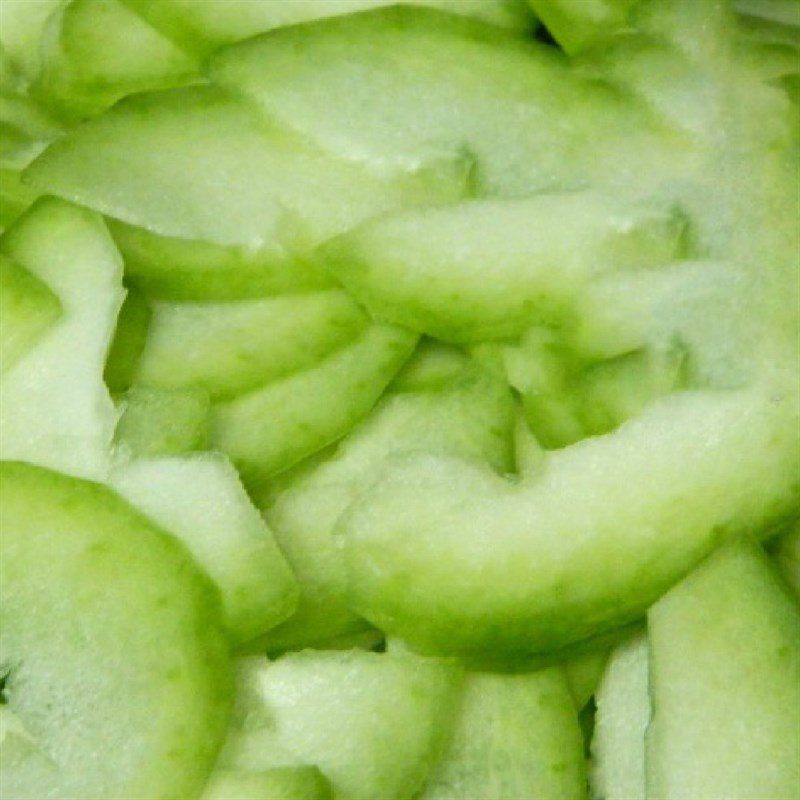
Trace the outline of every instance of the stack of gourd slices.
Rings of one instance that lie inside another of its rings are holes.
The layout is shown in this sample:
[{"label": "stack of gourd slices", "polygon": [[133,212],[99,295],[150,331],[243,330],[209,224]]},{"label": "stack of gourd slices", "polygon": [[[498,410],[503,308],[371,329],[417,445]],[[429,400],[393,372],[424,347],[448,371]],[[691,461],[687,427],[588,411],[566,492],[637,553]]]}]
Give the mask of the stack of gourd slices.
[{"label": "stack of gourd slices", "polygon": [[530,0],[430,0],[397,7],[382,0],[1,0],[0,5],[0,264],[2,595],[0,794],[7,798],[269,800],[579,800],[589,793],[605,800],[783,800],[800,796],[800,608],[797,604],[800,486],[798,340],[800,7],[795,1],[627,0]]}]

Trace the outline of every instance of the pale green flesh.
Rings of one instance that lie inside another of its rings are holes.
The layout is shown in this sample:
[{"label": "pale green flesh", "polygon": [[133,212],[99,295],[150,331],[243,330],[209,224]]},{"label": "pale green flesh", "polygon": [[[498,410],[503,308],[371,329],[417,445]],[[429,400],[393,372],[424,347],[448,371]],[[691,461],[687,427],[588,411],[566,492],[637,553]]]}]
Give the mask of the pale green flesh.
[{"label": "pale green flesh", "polygon": [[251,504],[235,471],[223,455],[210,453],[136,460],[113,471],[111,483],[130,503],[184,543],[219,587],[222,598],[226,626],[235,643],[242,644],[260,635],[288,616],[294,610],[297,594],[296,582],[272,534]]},{"label": "pale green flesh", "polygon": [[593,277],[604,272],[660,266],[681,255],[681,241],[686,222],[672,210],[641,204],[633,207],[606,193],[589,191],[564,194],[546,194],[523,200],[472,201],[449,207],[406,212],[368,222],[325,246],[322,257],[334,273],[378,318],[451,341],[478,340],[518,335],[536,321],[558,321],[569,307],[570,299]]},{"label": "pale green flesh", "polygon": [[215,405],[212,426],[212,444],[231,456],[247,482],[257,483],[289,467],[340,438],[368,413],[413,349],[416,338],[405,330],[384,326],[370,326],[359,338],[307,369],[281,378],[231,400]]},{"label": "pale green flesh", "polygon": [[141,20],[118,0],[73,0],[49,22],[49,29],[41,47],[41,70],[34,87],[37,94],[69,117],[84,117],[98,113],[130,93],[179,85],[195,80],[199,70],[199,63]]},{"label": "pale green flesh", "polygon": [[21,2],[13,0],[4,0],[0,5],[0,44],[14,65],[29,78],[35,77],[41,67],[39,59],[40,50],[38,45],[50,15],[66,4],[66,0],[25,0]]},{"label": "pale green flesh", "polygon": [[153,298],[170,301],[229,301],[328,288],[334,283],[327,274],[302,260],[292,259],[278,241],[269,241],[262,248],[226,247],[198,240],[160,236],[143,229],[109,219],[109,227],[124,258],[127,277]]},{"label": "pale green flesh", "polygon": [[0,255],[0,368],[4,372],[9,369],[46,334],[47,330],[57,321],[62,312],[59,298],[40,280],[27,270],[7,257]]},{"label": "pale green flesh", "polygon": [[494,675],[487,673],[467,673],[452,734],[443,758],[432,772],[418,800],[465,800],[469,798],[491,798],[495,800],[579,800],[585,796],[586,776],[582,740],[575,708],[563,675],[558,668],[518,675]]},{"label": "pale green flesh", "polygon": [[285,656],[270,664],[256,657],[243,665],[239,693],[239,708],[221,760],[222,767],[256,771],[276,766],[315,765],[330,782],[337,800],[399,800],[413,797],[442,751],[453,717],[461,675],[460,669],[450,663],[403,654],[377,654],[357,650],[341,652],[308,650]]},{"label": "pale green flesh", "polygon": [[228,770],[219,770],[213,774],[203,793],[201,800],[332,800],[330,786],[315,767],[284,767],[260,771]]},{"label": "pale green flesh", "polygon": [[123,458],[142,458],[164,455],[175,455],[209,449],[209,427],[211,407],[208,393],[202,389],[159,389],[135,386],[122,399],[124,409],[115,430],[114,444],[117,455]]},{"label": "pale green flesh", "polygon": [[647,800],[716,800],[721,797],[733,800],[750,800],[755,797],[776,800],[798,796],[800,784],[800,609],[756,544],[742,542],[719,550],[650,609],[648,615],[651,661],[651,690],[654,716],[647,738]]},{"label": "pale green flesh", "polygon": [[648,672],[649,668],[648,642],[646,633],[642,632],[619,646],[613,651],[596,694],[597,711],[592,746],[593,767],[591,775],[592,796],[598,800],[646,800],[645,736],[651,715]]},{"label": "pale green flesh", "polygon": [[180,304],[155,303],[147,341],[138,369],[137,378],[140,383],[161,388],[204,388],[215,399],[231,398],[290,374],[310,368],[334,351],[349,344],[366,330],[369,320],[349,296],[341,290],[332,289],[319,292],[221,304],[184,303]]},{"label": "pale green flesh", "polygon": [[2,764],[3,795],[20,800],[79,797],[86,800],[128,800],[133,797],[164,800],[194,796],[202,787],[224,734],[228,702],[227,645],[222,636],[216,595],[187,555],[176,543],[136,513],[108,488],[20,463],[4,462],[0,468],[3,528],[2,545],[2,665],[10,672],[5,689],[9,709],[30,737],[28,752],[6,753],[11,762]]},{"label": "pale green flesh", "polygon": [[[182,43],[188,48],[202,52],[209,52],[219,45],[244,39],[275,28],[366,10],[392,4],[394,0],[208,0],[198,6],[191,0],[123,0],[127,5],[171,38]],[[413,5],[436,7],[454,13],[475,17],[522,33],[533,28],[533,18],[526,8],[524,0],[408,0]]]},{"label": "pale green flesh", "polygon": [[466,361],[448,381],[440,384],[435,374],[426,379],[422,375],[409,390],[390,390],[368,419],[339,444],[333,453],[316,464],[300,465],[296,471],[279,477],[266,506],[266,516],[299,579],[302,591],[298,613],[266,636],[262,642],[271,651],[314,644],[364,624],[348,607],[346,573],[332,533],[336,522],[357,495],[399,454],[410,452],[450,453],[488,463],[500,471],[507,471],[510,465],[511,398],[507,388]]},{"label": "pale green flesh", "polygon": [[263,122],[253,110],[214,88],[202,86],[132,96],[52,145],[25,174],[34,186],[162,235],[258,249],[268,242],[299,251],[346,229],[365,218],[401,206],[459,197],[464,190],[463,165],[457,160],[433,172],[399,175],[393,180],[381,180],[358,166],[328,157]]},{"label": "pale green flesh", "polygon": [[[387,473],[350,508],[337,527],[343,538],[353,608],[379,627],[428,651],[465,654],[534,652],[560,647],[633,619],[731,530],[759,530],[797,504],[796,401],[784,385],[783,389],[758,388],[726,392],[684,392],[659,402],[612,434],[587,440],[549,455],[537,479],[515,486],[463,461],[438,457],[410,458]],[[478,589],[487,584],[494,587],[490,595]]]},{"label": "pale green flesh", "polygon": [[[253,99],[272,119],[309,137],[330,152],[380,168],[425,164],[431,157],[466,152],[475,159],[478,192],[516,197],[540,191],[581,186],[593,178],[614,183],[623,172],[630,180],[639,157],[652,166],[653,131],[646,118],[599,83],[590,84],[575,77],[554,49],[507,35],[488,26],[423,9],[393,8],[276,31],[218,52],[211,61],[212,79]],[[624,132],[625,148],[615,140]]]},{"label": "pale green flesh", "polygon": [[0,249],[48,285],[59,298],[64,312],[45,338],[0,380],[0,447],[3,459],[22,459],[84,477],[103,479],[107,474],[110,447],[117,415],[102,378],[105,359],[113,335],[116,317],[124,296],[121,262],[100,216],[54,199],[41,201],[0,238]]}]

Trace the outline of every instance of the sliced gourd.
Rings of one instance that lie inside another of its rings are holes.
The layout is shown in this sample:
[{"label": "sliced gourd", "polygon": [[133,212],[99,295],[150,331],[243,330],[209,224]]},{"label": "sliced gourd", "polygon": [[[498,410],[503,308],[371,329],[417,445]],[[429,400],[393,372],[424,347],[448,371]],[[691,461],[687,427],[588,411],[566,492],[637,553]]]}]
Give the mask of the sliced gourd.
[{"label": "sliced gourd", "polygon": [[1,780],[4,796],[32,800],[36,798],[81,798],[87,800],[127,800],[131,798],[193,797],[202,789],[224,735],[229,703],[228,647],[221,632],[217,595],[183,549],[104,486],[17,462],[3,462],[0,468],[2,516],[2,663],[5,676],[3,726],[11,713],[18,723],[15,744],[8,753],[4,740]]},{"label": "sliced gourd", "polygon": [[486,462],[502,473],[510,468],[510,436],[513,410],[510,393],[505,385],[466,360],[446,382],[441,383],[435,374],[405,390],[390,391],[365,421],[324,458],[279,477],[266,509],[266,516],[301,583],[301,597],[297,613],[263,639],[267,650],[274,651],[318,643],[364,624],[348,607],[346,575],[340,552],[332,535],[336,521],[355,498],[377,476],[390,459],[402,453],[419,451],[456,454]]},{"label": "sliced gourd", "polygon": [[775,346],[772,326],[785,312],[784,303],[766,308],[756,291],[748,292],[752,285],[744,271],[732,262],[688,261],[677,263],[649,275],[634,274],[607,276],[592,284],[576,301],[577,324],[567,335],[570,346],[587,359],[608,359],[645,349],[654,354],[684,356],[689,385],[738,386],[751,380],[775,357],[764,353]]},{"label": "sliced gourd", "polygon": [[600,800],[647,800],[646,787],[645,738],[651,715],[648,672],[649,668],[648,642],[646,633],[642,632],[620,645],[613,651],[595,697],[597,707],[592,745],[593,768],[591,774],[592,796]]},{"label": "sliced gourd", "polygon": [[0,445],[3,459],[22,459],[85,477],[103,479],[108,472],[110,450],[117,414],[103,380],[103,368],[123,297],[121,259],[99,215],[52,198],[40,201],[0,238],[0,249],[50,287],[59,298],[64,312],[45,338],[16,364],[0,381]]},{"label": "sliced gourd", "polygon": [[13,65],[29,80],[35,77],[41,68],[40,59],[40,44],[45,34],[49,19],[58,9],[66,4],[69,0],[4,0],[0,5],[0,44]]},{"label": "sliced gourd", "polygon": [[705,800],[723,797],[735,800],[794,798],[800,788],[800,608],[757,545],[743,541],[721,549],[663,597],[647,612],[651,662],[650,681],[654,712],[647,743],[647,796],[653,800],[690,797]]},{"label": "sliced gourd", "polygon": [[316,766],[332,785],[334,798],[345,800],[412,800],[441,753],[453,721],[462,671],[451,663],[404,654],[372,653],[359,650],[341,652],[308,650],[286,655],[272,663],[257,658],[243,665],[238,713],[221,759],[221,767],[258,770],[279,766]]},{"label": "sliced gourd", "polygon": [[46,334],[47,330],[61,317],[62,309],[58,297],[36,276],[9,258],[0,255],[0,359],[2,372],[8,370]]},{"label": "sliced gourd", "polygon": [[280,242],[293,236],[288,231],[256,248],[215,245],[204,241],[164,236],[114,220],[109,220],[109,227],[123,255],[128,279],[152,298],[170,301],[226,301],[257,298],[279,294],[301,292],[330,287],[334,282],[329,275],[304,259],[292,258]]},{"label": "sliced gourd", "polygon": [[582,738],[576,711],[562,672],[557,667],[527,674],[467,673],[452,736],[442,760],[433,770],[423,791],[419,796],[419,800],[463,800],[467,798],[490,798],[494,800],[519,800],[523,798],[540,798],[550,800],[579,800],[585,796],[586,777]]},{"label": "sliced gourd", "polygon": [[453,206],[404,212],[368,222],[325,246],[322,257],[334,273],[378,318],[452,341],[475,341],[518,335],[535,323],[560,319],[579,288],[601,272],[658,266],[680,256],[685,222],[676,211],[642,203],[633,206],[603,192],[586,191],[563,194],[544,194],[530,199],[469,201]]},{"label": "sliced gourd", "polygon": [[201,800],[332,800],[333,796],[329,784],[315,767],[285,767],[260,771],[228,770],[218,770],[212,776],[204,791]]},{"label": "sliced gourd", "polygon": [[376,325],[370,327],[352,343],[332,353],[324,359],[304,370],[275,380],[229,401],[218,403],[214,409],[212,425],[212,444],[230,455],[248,482],[257,483],[289,467],[342,437],[369,412],[395,374],[412,352],[417,337],[402,329]]},{"label": "sliced gourd", "polygon": [[[392,4],[393,0],[207,0],[199,5],[190,0],[123,0],[126,4],[173,39],[194,52],[209,53],[221,45],[241,40],[272,29],[323,18],[356,12]],[[476,17],[509,29],[525,32],[533,28],[534,20],[523,0],[408,0],[413,5],[437,7],[453,13]]]},{"label": "sliced gourd", "polygon": [[42,66],[33,90],[61,113],[69,118],[86,117],[98,113],[126,95],[134,92],[164,88],[183,84],[195,79],[199,71],[199,62],[175,45],[117,0],[72,0],[50,18],[47,34],[40,49]]},{"label": "sliced gourd", "polygon": [[199,387],[208,391],[213,398],[231,398],[290,374],[309,368],[364,333],[370,320],[346,293],[336,288],[325,291],[244,301],[213,304],[195,303],[155,304],[147,341],[138,369],[138,382],[161,388]]},{"label": "sliced gourd", "polygon": [[610,434],[586,440],[549,454],[536,480],[512,484],[475,465],[447,457],[411,457],[390,470],[355,503],[339,523],[346,558],[352,608],[380,628],[428,652],[465,654],[539,652],[555,649],[638,618],[651,602],[702,558],[723,536],[736,531],[761,529],[797,507],[797,397],[793,385],[769,384],[731,391],[686,391],[661,400]]},{"label": "sliced gourd", "polygon": [[519,38],[483,24],[432,10],[398,6],[275,31],[219,51],[211,60],[212,79],[253,99],[270,118],[310,138],[330,152],[383,169],[398,165],[416,167],[438,157],[462,150],[474,158],[478,192],[514,196],[584,185],[593,176],[614,182],[624,173],[627,184],[638,174],[631,166],[641,157],[652,168],[653,128],[623,97],[608,90],[599,82],[585,82],[570,72],[563,57],[552,47]]},{"label": "sliced gourd", "polygon": [[442,201],[462,195],[464,187],[463,163],[455,159],[438,170],[382,177],[367,173],[362,167],[333,159],[270,126],[244,104],[212,87],[202,86],[131,96],[51,145],[28,169],[25,177],[36,187],[165,236],[202,240],[217,244],[257,248],[280,239],[286,230],[303,229],[300,241],[282,242],[285,247],[301,248],[339,233],[365,218],[407,204]]},{"label": "sliced gourd", "polygon": [[209,449],[209,433],[211,405],[208,393],[201,388],[163,389],[135,386],[123,398],[124,409],[115,430],[114,443],[118,455],[126,459],[141,458],[163,455],[176,455]]},{"label": "sliced gourd", "polygon": [[297,589],[293,575],[271,533],[247,496],[235,471],[223,455],[209,453],[193,455],[140,459],[114,470],[111,481],[114,488],[134,506],[183,542],[219,587],[222,600],[225,624],[235,642],[243,643],[258,636],[288,616],[296,605]]}]

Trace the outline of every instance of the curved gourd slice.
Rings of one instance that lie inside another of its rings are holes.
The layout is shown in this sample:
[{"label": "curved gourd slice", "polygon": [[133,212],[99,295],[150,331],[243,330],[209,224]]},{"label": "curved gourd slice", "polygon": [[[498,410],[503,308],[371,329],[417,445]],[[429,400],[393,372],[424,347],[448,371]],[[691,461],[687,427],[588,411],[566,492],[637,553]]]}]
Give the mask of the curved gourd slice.
[{"label": "curved gourd slice", "polygon": [[219,454],[208,453],[186,456],[169,456],[137,460],[113,471],[111,485],[133,505],[185,544],[218,586],[221,594],[226,627],[237,645],[249,641],[285,619],[295,608],[297,596],[297,586],[291,571],[271,532],[251,503],[235,471],[226,458]]},{"label": "curved gourd slice", "polygon": [[3,529],[0,545],[2,609],[2,657],[7,705],[2,706],[19,720],[28,749],[19,746],[15,757],[4,748],[1,782],[4,795],[16,798],[84,798],[88,800],[127,800],[132,797],[192,797],[199,792],[212,766],[227,723],[229,681],[226,643],[221,633],[217,595],[184,550],[106,487],[18,462],[3,462],[0,468],[0,499]]},{"label": "curved gourd slice", "polygon": [[410,355],[416,342],[416,337],[404,329],[373,325],[354,341],[305,370],[275,380],[229,401],[219,402],[214,409],[212,423],[212,443],[231,457],[248,483],[257,483],[289,467],[342,437],[369,412],[393,377]]},{"label": "curved gourd slice", "polygon": [[303,247],[324,240],[375,214],[409,204],[440,201],[460,196],[464,188],[463,162],[455,161],[438,170],[382,178],[368,173],[359,166],[335,160],[270,127],[244,104],[209,86],[200,86],[131,96],[51,145],[26,171],[26,179],[36,187],[162,235],[254,248],[280,241],[288,221],[298,221],[304,232],[301,242],[287,242],[286,246]]},{"label": "curved gourd slice", "polygon": [[299,579],[302,588],[298,613],[264,637],[263,644],[270,652],[322,642],[364,624],[348,607],[346,573],[332,533],[337,519],[361,491],[378,475],[392,457],[409,452],[448,453],[487,462],[501,473],[510,469],[510,440],[513,410],[511,396],[506,386],[465,360],[448,380],[440,384],[435,374],[406,391],[390,390],[365,421],[337,446],[334,452],[317,463],[298,466],[296,476],[290,472],[276,480],[279,487],[266,508],[266,516]]},{"label": "curved gourd slice", "polygon": [[380,319],[451,341],[474,341],[518,335],[533,324],[562,318],[576,292],[595,276],[610,271],[660,266],[680,257],[685,221],[673,210],[643,204],[631,205],[603,192],[587,191],[564,194],[544,194],[530,199],[469,201],[448,207],[403,212],[367,222],[324,246],[321,256],[344,285]]},{"label": "curved gourd slice", "polygon": [[34,92],[67,118],[78,118],[95,115],[128,94],[138,91],[161,89],[184,84],[196,79],[199,69],[198,61],[177,47],[117,0],[72,0],[49,19],[46,35],[40,46],[41,69],[33,88]]},{"label": "curved gourd slice", "polygon": [[[126,4],[173,39],[194,52],[209,53],[221,45],[248,38],[272,29],[393,4],[394,0],[206,0],[199,6],[191,0],[123,0]],[[408,0],[413,5],[437,7],[453,13],[476,17],[505,28],[526,32],[533,27],[534,19],[522,0]]]},{"label": "curved gourd slice", "polygon": [[648,613],[651,665],[651,691],[654,713],[647,740],[647,797],[653,800],[724,797],[733,800],[795,797],[800,786],[800,608],[761,550],[752,542],[737,542],[718,551],[655,604]]},{"label": "curved gourd slice", "polygon": [[582,737],[574,704],[560,668],[553,668],[526,674],[467,673],[452,736],[441,762],[433,770],[418,800],[463,800],[467,798],[491,798],[495,800],[516,800],[520,798],[540,798],[550,800],[579,800],[585,796],[586,777]]},{"label": "curved gourd slice", "polygon": [[126,460],[165,455],[177,455],[209,449],[209,430],[211,403],[207,392],[201,389],[157,389],[148,387],[134,386],[123,398],[123,410],[115,431],[114,444],[116,456]]},{"label": "curved gourd slice", "polygon": [[[217,52],[211,61],[211,79],[254,100],[267,116],[313,140],[328,152],[383,168],[400,165],[416,167],[444,154],[464,151],[475,159],[477,188],[482,193],[521,196],[545,189],[581,186],[593,175],[613,180],[623,174],[630,183],[630,164],[650,147],[651,126],[628,102],[596,82],[586,82],[572,74],[562,56],[553,48],[507,34],[491,26],[432,10],[399,6],[275,31]],[[625,148],[612,141],[624,132]]]},{"label": "curved gourd slice", "polygon": [[291,233],[279,233],[278,239],[255,248],[216,245],[206,241],[164,236],[114,220],[108,220],[109,228],[124,258],[127,278],[152,298],[168,301],[226,301],[258,298],[285,293],[296,293],[329,288],[335,285],[333,278],[320,268],[304,259],[293,258],[280,243],[293,237]]},{"label": "curved gourd slice", "polygon": [[732,530],[758,530],[796,508],[798,455],[795,443],[798,420],[796,388],[778,383],[731,391],[686,391],[661,400],[611,434],[583,441],[548,455],[537,479],[516,486],[465,462],[444,458],[415,458],[389,471],[340,521],[354,609],[380,628],[428,652],[469,654],[549,651],[638,618],[649,604]]},{"label": "curved gourd slice", "polygon": [[214,399],[231,398],[287,375],[307,369],[364,333],[370,320],[346,293],[335,288],[326,291],[234,302],[213,304],[196,303],[154,304],[147,342],[138,367],[137,379],[139,383],[166,389],[197,387],[207,390]]},{"label": "curved gourd slice", "polygon": [[643,632],[614,649],[596,694],[597,709],[592,747],[593,767],[591,778],[593,796],[605,800],[646,800],[645,736],[651,717],[651,706],[649,692],[649,660],[647,635]]},{"label": "curved gourd slice", "polygon": [[463,671],[453,663],[404,654],[307,650],[286,655],[271,664],[258,658],[244,663],[239,699],[240,709],[219,763],[226,768],[260,770],[278,766],[316,766],[332,785],[334,797],[344,800],[410,800],[421,787],[430,769],[440,756],[452,724]]},{"label": "curved gourd slice", "polygon": [[52,198],[38,203],[0,238],[0,249],[47,284],[58,296],[64,312],[45,338],[0,379],[0,450],[4,459],[22,459],[85,477],[103,479],[107,475],[110,451],[117,414],[103,380],[104,365],[123,297],[121,259],[99,215]]},{"label": "curved gourd slice", "polygon": [[0,45],[16,68],[29,80],[35,77],[41,68],[40,57],[40,44],[51,16],[61,8],[67,4],[68,0],[25,0],[21,2],[0,2]]},{"label": "curved gourd slice", "polygon": [[60,316],[62,312],[60,300],[39,278],[7,257],[0,255],[0,369],[4,372],[9,369],[29,350],[35,345]]}]

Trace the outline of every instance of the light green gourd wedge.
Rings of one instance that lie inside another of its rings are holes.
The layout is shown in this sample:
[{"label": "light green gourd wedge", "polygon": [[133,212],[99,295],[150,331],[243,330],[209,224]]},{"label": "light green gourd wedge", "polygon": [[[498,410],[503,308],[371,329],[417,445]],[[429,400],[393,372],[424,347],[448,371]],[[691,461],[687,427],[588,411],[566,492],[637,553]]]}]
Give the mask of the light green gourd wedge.
[{"label": "light green gourd wedge", "polygon": [[225,625],[234,642],[240,645],[260,635],[288,616],[294,609],[297,597],[296,582],[271,532],[249,500],[235,470],[224,456],[213,453],[138,459],[114,469],[110,484],[135,507],[182,542],[216,583],[221,594]]},{"label": "light green gourd wedge", "polygon": [[572,296],[602,272],[659,267],[682,255],[682,241],[686,222],[676,210],[640,202],[634,206],[604,192],[584,191],[564,194],[543,194],[530,199],[469,201],[453,206],[404,212],[367,222],[324,246],[321,257],[337,277],[378,318],[451,341],[472,341],[516,336],[535,323],[557,322],[567,314]]},{"label": "light green gourd wedge", "polygon": [[758,545],[743,540],[718,551],[654,605],[648,612],[653,720],[647,734],[647,800],[730,798],[734,800],[795,798],[800,790],[800,608]]},{"label": "light green gourd wedge", "polygon": [[575,708],[562,671],[556,667],[538,672],[523,674],[467,673],[453,731],[445,754],[431,774],[418,800],[463,800],[467,798],[491,798],[495,800],[517,800],[531,798],[546,800],[579,800],[586,795],[586,779],[582,738]]},{"label": "light green gourd wedge", "polygon": [[346,293],[337,288],[318,292],[282,295],[265,299],[222,303],[155,303],[147,340],[137,371],[138,383],[165,389],[204,388],[213,399],[229,399],[285,376],[310,368],[337,350],[350,344],[366,332],[370,320]]},{"label": "light green gourd wedge", "polygon": [[271,118],[309,138],[329,152],[382,169],[419,166],[435,158],[463,151],[475,160],[475,187],[480,194],[516,196],[583,186],[594,178],[614,185],[624,173],[626,186],[643,170],[651,171],[666,143],[638,108],[597,81],[586,82],[571,72],[564,58],[554,48],[507,34],[491,26],[428,9],[393,7],[274,31],[217,52],[209,63],[212,80],[253,100]]},{"label": "light green gourd wedge", "polygon": [[217,594],[181,546],[135,511],[107,487],[16,461],[0,464],[0,513],[3,527],[0,555],[2,610],[0,649],[4,680],[0,782],[4,796],[21,800],[81,798],[87,800],[128,800],[132,798],[194,798],[200,793],[224,737],[230,701],[227,643],[222,633]]},{"label": "light green gourd wedge", "polygon": [[[251,37],[269,30],[324,18],[377,8],[391,4],[390,0],[207,0],[199,6],[190,0],[123,0],[127,5],[172,39],[193,52],[208,54],[222,45]],[[523,0],[410,0],[411,5],[435,7],[452,13],[473,16],[499,26],[521,32],[529,32],[534,26],[534,19]]]},{"label": "light green gourd wedge", "polygon": [[22,459],[84,477],[104,479],[108,473],[111,442],[118,415],[103,380],[103,368],[123,297],[121,259],[99,215],[52,198],[40,201],[0,238],[0,250],[49,286],[59,298],[63,312],[46,336],[0,380],[0,447],[3,459]]},{"label": "light green gourd wedge", "polygon": [[363,334],[306,369],[278,378],[239,396],[216,404],[212,417],[212,443],[232,458],[247,483],[255,485],[284,470],[341,438],[370,411],[394,376],[411,354],[417,338],[406,330],[389,326],[372,325],[367,327]]},{"label": "light green gourd wedge", "polygon": [[0,353],[1,371],[7,371],[46,334],[47,330],[58,320],[62,312],[61,303],[48,286],[30,272],[5,256],[0,255]]},{"label": "light green gourd wedge", "polygon": [[195,81],[200,67],[199,62],[166,38],[117,0],[71,0],[49,19],[46,32],[39,45],[41,68],[33,87],[36,94],[67,119],[77,120],[97,114],[123,97],[134,92],[166,88]]},{"label": "light green gourd wedge", "polygon": [[555,649],[637,618],[657,597],[731,532],[764,529],[797,505],[797,399],[786,383],[732,391],[688,391],[657,402],[611,434],[586,440],[549,454],[536,480],[515,485],[464,461],[441,457],[412,457],[389,471],[357,501],[339,523],[348,570],[353,608],[379,627],[428,652],[474,655],[490,653],[509,655]]},{"label": "light green gourd wedge", "polygon": [[227,301],[258,298],[286,293],[299,293],[329,288],[335,285],[331,276],[306,259],[293,257],[283,243],[302,236],[302,231],[292,231],[292,223],[286,223],[285,230],[278,230],[275,238],[258,247],[216,245],[211,242],[188,238],[160,236],[143,228],[128,225],[117,220],[108,220],[109,227],[123,255],[128,279],[152,298],[165,301]]},{"label": "light green gourd wedge", "polygon": [[159,389],[134,385],[120,400],[123,410],[115,431],[114,444],[117,457],[126,460],[165,455],[177,455],[209,449],[209,435],[211,403],[207,392],[200,388],[174,389]]},{"label": "light green gourd wedge", "polygon": [[286,655],[271,664],[262,658],[251,658],[241,665],[236,711],[228,741],[219,760],[222,768],[256,771],[281,766],[316,766],[331,785],[335,800],[412,800],[420,790],[427,775],[440,756],[453,723],[463,671],[453,663],[406,654],[307,650]]},{"label": "light green gourd wedge", "polygon": [[488,464],[501,473],[510,470],[512,399],[505,385],[462,356],[446,364],[447,350],[429,344],[423,346],[369,416],[330,453],[324,453],[273,481],[269,500],[264,504],[266,516],[301,583],[301,597],[297,614],[265,636],[262,643],[270,652],[323,642],[365,624],[348,608],[346,571],[333,532],[336,521],[349,505],[399,454],[418,451],[456,454]]},{"label": "light green gourd wedge", "polygon": [[649,692],[649,663],[647,632],[642,632],[618,646],[612,653],[595,696],[597,709],[591,748],[592,755],[591,794],[597,800],[647,800],[645,752],[645,737],[651,717],[651,706]]},{"label": "light green gourd wedge", "polygon": [[[208,85],[131,96],[51,145],[26,171],[26,179],[36,188],[82,204],[127,223],[166,236],[255,249],[277,242],[296,251],[341,232],[367,217],[405,205],[442,201],[460,196],[464,189],[464,159],[440,160],[437,168],[389,176],[373,175],[360,166],[334,159],[277,129],[248,106]],[[286,227],[296,232],[292,241],[284,241]]]}]

